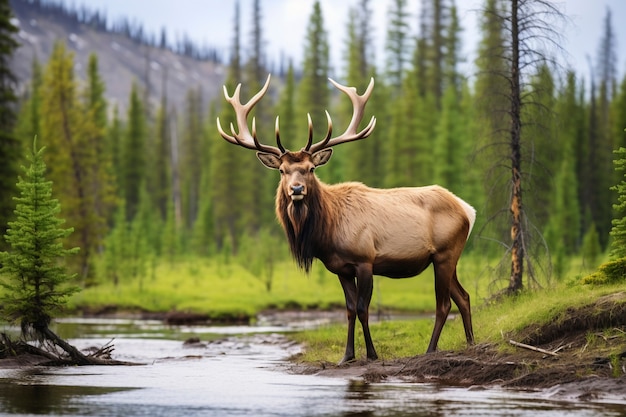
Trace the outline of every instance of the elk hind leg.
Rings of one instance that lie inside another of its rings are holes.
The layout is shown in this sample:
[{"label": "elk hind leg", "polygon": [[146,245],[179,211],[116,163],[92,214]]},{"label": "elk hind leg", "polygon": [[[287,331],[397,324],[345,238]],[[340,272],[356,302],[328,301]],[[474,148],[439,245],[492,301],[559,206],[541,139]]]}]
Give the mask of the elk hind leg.
[{"label": "elk hind leg", "polygon": [[470,297],[458,280],[457,273],[455,267],[451,288],[451,296],[458,308],[462,318],[467,342],[470,345],[474,344],[474,338],[471,314]]},{"label": "elk hind leg", "polygon": [[427,351],[427,353],[435,352],[441,332],[446,321],[451,308],[451,283],[455,267],[449,262],[437,262],[436,260],[433,262],[435,275],[435,289],[436,303],[435,322],[432,334]]}]

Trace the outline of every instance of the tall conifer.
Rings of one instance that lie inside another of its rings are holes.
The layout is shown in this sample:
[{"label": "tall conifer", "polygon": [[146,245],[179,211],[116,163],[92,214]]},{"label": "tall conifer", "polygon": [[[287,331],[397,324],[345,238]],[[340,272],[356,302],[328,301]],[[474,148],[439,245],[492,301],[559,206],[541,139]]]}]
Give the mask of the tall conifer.
[{"label": "tall conifer", "polygon": [[64,208],[66,218],[77,230],[70,238],[70,244],[81,247],[81,252],[76,258],[76,269],[87,284],[93,275],[92,258],[104,235],[107,217],[103,208],[108,201],[109,180],[106,176],[106,169],[100,169],[100,160],[102,156],[98,154],[103,148],[104,133],[97,123],[102,123],[102,119],[98,122],[88,102],[81,100],[74,74],[74,61],[73,54],[67,51],[64,44],[57,42],[45,70],[42,87],[41,136],[49,143],[48,165],[50,169],[50,178],[56,184],[58,196]]},{"label": "tall conifer", "polygon": [[[19,45],[15,39],[18,29],[11,21],[12,15],[9,0],[0,0],[0,233],[4,233],[7,222],[12,216],[11,196],[15,193],[15,181],[18,171],[19,163],[22,153],[20,142],[14,135],[13,131],[16,120],[15,107],[17,100],[15,92],[16,84],[16,79],[10,67],[13,53]],[[0,248],[5,245],[0,239]],[[32,135],[28,140],[33,140]]]},{"label": "tall conifer", "polygon": [[57,217],[61,209],[59,201],[52,197],[52,182],[46,179],[46,165],[43,159],[44,148],[38,149],[34,139],[32,150],[28,157],[29,167],[24,169],[24,177],[20,177],[17,186],[20,191],[19,197],[14,197],[16,220],[10,222],[5,237],[12,249],[7,252],[0,252],[0,266],[3,279],[0,283],[6,290],[0,301],[2,316],[6,319],[20,324],[24,335],[28,335],[31,328],[40,337],[47,337],[51,320],[64,306],[68,296],[76,292],[77,288],[70,285],[75,275],[70,274],[66,269],[63,262],[66,257],[78,252],[78,248],[65,249],[63,241],[73,232],[72,228],[65,229],[60,227],[65,221]]},{"label": "tall conifer", "polygon": [[127,125],[122,146],[122,172],[123,178],[121,182],[123,189],[123,197],[125,198],[127,211],[127,219],[132,220],[138,211],[139,201],[141,188],[145,186],[146,173],[145,174],[146,164],[146,125],[145,116],[137,85],[134,82],[130,94],[130,100],[127,118]]}]

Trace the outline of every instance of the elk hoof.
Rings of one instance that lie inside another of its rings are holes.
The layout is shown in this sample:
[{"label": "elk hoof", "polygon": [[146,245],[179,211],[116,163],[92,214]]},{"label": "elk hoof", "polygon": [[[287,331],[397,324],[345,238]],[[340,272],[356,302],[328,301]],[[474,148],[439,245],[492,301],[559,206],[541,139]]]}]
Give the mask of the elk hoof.
[{"label": "elk hoof", "polygon": [[347,364],[355,362],[355,357],[353,356],[344,356],[341,361],[337,364],[338,366],[347,365]]}]

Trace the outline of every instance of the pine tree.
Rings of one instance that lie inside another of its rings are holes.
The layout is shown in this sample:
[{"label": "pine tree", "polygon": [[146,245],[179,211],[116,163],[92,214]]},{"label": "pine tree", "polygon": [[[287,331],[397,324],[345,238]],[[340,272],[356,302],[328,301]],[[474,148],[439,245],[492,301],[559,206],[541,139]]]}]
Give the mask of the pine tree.
[{"label": "pine tree", "polygon": [[184,215],[186,228],[191,228],[198,215],[200,193],[201,191],[200,184],[202,177],[203,161],[204,133],[202,129],[203,122],[202,115],[202,98],[199,91],[189,90],[186,99],[186,109],[184,115],[184,125],[181,154],[181,180],[184,193]]},{"label": "pine tree", "polygon": [[6,291],[1,300],[3,318],[20,324],[24,337],[33,329],[38,337],[48,337],[50,321],[64,306],[69,296],[76,292],[77,288],[69,285],[76,275],[67,272],[62,262],[68,256],[78,252],[78,248],[65,249],[62,241],[73,232],[72,228],[64,229],[60,227],[65,221],[57,217],[61,209],[60,202],[52,197],[52,182],[46,179],[46,166],[43,159],[44,148],[38,149],[34,139],[32,153],[28,156],[29,168],[23,168],[25,177],[20,177],[16,187],[20,190],[20,197],[14,197],[16,220],[10,223],[5,237],[12,251],[0,253],[1,276],[5,279],[2,284]]},{"label": "pine tree", "polygon": [[622,172],[623,176],[620,182],[615,186],[610,188],[618,193],[618,203],[613,206],[615,210],[616,214],[612,222],[613,226],[610,233],[612,238],[611,245],[611,256],[616,259],[622,258],[626,258],[626,148],[620,147],[615,153],[614,163],[616,171]]},{"label": "pine tree", "polygon": [[41,91],[42,103],[41,136],[47,140],[49,151],[47,161],[50,171],[50,179],[56,184],[58,197],[64,208],[68,220],[75,228],[77,232],[70,237],[70,244],[81,247],[81,253],[76,258],[76,267],[82,277],[88,284],[94,271],[91,265],[95,253],[103,238],[111,206],[112,186],[106,164],[102,164],[104,134],[102,125],[103,121],[102,109],[96,110],[89,101],[96,95],[102,100],[102,87],[98,86],[93,93],[88,90],[79,95],[74,74],[74,59],[63,43],[57,43],[46,67]]},{"label": "pine tree", "polygon": [[532,213],[533,222],[541,231],[555,212],[549,208],[550,199],[554,196],[552,191],[554,178],[559,171],[563,155],[562,151],[563,145],[557,140],[556,117],[556,88],[552,73],[547,65],[543,64],[538,67],[532,76],[525,93],[527,103],[522,110],[522,117],[525,121],[524,127],[525,137],[532,138],[532,156],[523,158],[524,163],[532,167],[533,175],[528,177],[526,189],[532,190],[532,200],[525,201],[526,213]]},{"label": "pine tree", "polygon": [[447,188],[456,193],[460,193],[463,188],[463,180],[468,174],[467,169],[463,169],[463,162],[468,153],[469,146],[469,140],[465,133],[466,125],[462,117],[461,101],[454,85],[449,85],[443,98],[441,116],[437,128],[433,150],[433,157],[436,162],[433,167],[433,182]]},{"label": "pine tree", "polygon": [[[330,58],[328,38],[328,34],[325,28],[321,6],[319,0],[316,0],[313,5],[313,9],[308,21],[304,46],[304,61],[302,67],[302,76],[299,86],[299,108],[310,114],[314,129],[314,141],[321,139],[326,131],[326,119],[325,112],[330,106],[330,90],[327,78],[330,71]],[[341,168],[340,158],[335,154],[335,162],[319,172],[321,177],[330,182],[337,182],[341,177],[339,172]],[[298,125],[297,132],[307,132],[302,116],[298,115],[298,121],[302,120]]]},{"label": "pine tree", "polygon": [[99,244],[107,233],[108,229],[107,225],[113,216],[116,192],[111,150],[107,145],[107,103],[105,97],[105,85],[99,72],[98,60],[96,54],[91,54],[88,61],[87,82],[86,86],[82,93],[83,97],[82,106],[84,110],[85,121],[81,131],[86,137],[85,141],[92,148],[93,158],[87,169],[91,184],[87,184],[87,193],[93,196],[93,206],[94,214],[91,219],[96,223],[92,225],[94,237]]},{"label": "pine tree", "polygon": [[105,276],[113,282],[114,286],[118,286],[123,277],[130,276],[130,271],[127,265],[129,250],[128,251],[129,240],[128,223],[126,219],[126,210],[124,200],[121,201],[114,216],[114,225],[104,240],[104,250],[103,254],[104,270]]},{"label": "pine tree", "polygon": [[295,141],[299,138],[296,128],[296,114],[295,109],[296,89],[295,72],[293,63],[290,59],[285,80],[284,88],[281,90],[276,112],[279,117],[281,143],[288,149],[298,149],[303,145]]},{"label": "pine tree", "polygon": [[[624,130],[624,122],[626,119],[626,73],[621,82],[615,97],[612,101],[611,122],[612,136],[614,139],[614,148],[618,149],[620,147],[626,147],[626,130]],[[617,180],[621,178],[619,174]]]},{"label": "pine tree", "polygon": [[134,83],[131,90],[127,121],[127,127],[123,144],[122,161],[122,173],[123,177],[121,182],[123,189],[123,196],[126,202],[127,212],[127,219],[132,220],[137,213],[141,187],[145,185],[146,167],[146,125],[143,105],[140,98],[137,85]]},{"label": "pine tree", "polygon": [[503,193],[498,192],[508,179],[497,170],[493,169],[493,161],[500,159],[501,148],[493,144],[506,143],[506,137],[508,122],[505,116],[506,112],[508,83],[506,79],[507,70],[506,57],[510,53],[506,50],[504,36],[504,24],[501,18],[504,12],[502,2],[498,0],[487,0],[480,17],[480,27],[482,36],[478,46],[478,51],[475,63],[477,69],[476,80],[474,85],[475,95],[476,140],[473,151],[476,156],[476,164],[480,170],[484,186],[481,194],[486,195],[485,206],[477,208],[484,214],[484,219],[493,219],[484,233],[499,241],[506,241],[509,234],[508,225],[494,215],[506,206],[508,197]]},{"label": "pine tree", "polygon": [[[275,177],[269,174],[264,166],[256,161],[253,155],[243,155],[239,155],[253,162],[242,164],[239,170],[240,174],[245,180],[245,190],[242,196],[243,202],[248,209],[242,218],[244,233],[258,233],[264,224],[274,223],[275,217],[273,208],[275,184]],[[251,19],[252,27],[249,37],[249,48],[248,59],[244,67],[244,77],[243,94],[250,97],[258,92],[262,87],[268,76],[268,72],[264,48],[263,19],[260,0],[254,0]],[[274,117],[269,111],[274,107],[271,94],[266,94],[262,100],[255,105],[252,117],[255,117],[258,138],[262,142],[273,142],[275,137],[274,125]]]},{"label": "pine tree", "polygon": [[22,144],[29,144],[35,136],[40,136],[41,132],[41,87],[43,80],[42,68],[38,60],[34,58],[31,67],[31,79],[26,91],[21,100],[19,113],[15,130],[15,135]]},{"label": "pine tree", "polygon": [[[17,187],[20,191],[19,197],[14,197],[16,221],[10,222],[5,238],[12,249],[7,252],[0,252],[0,285],[5,289],[4,294],[0,299],[0,316],[5,320],[21,325],[23,339],[34,338],[43,342],[41,348],[29,343],[10,344],[30,353],[35,353],[50,359],[55,363],[86,365],[116,363],[99,357],[103,350],[87,356],[54,333],[49,327],[52,319],[63,309],[68,297],[80,289],[71,283],[77,275],[69,272],[65,263],[68,257],[77,253],[79,248],[65,249],[64,242],[73,231],[72,228],[65,229],[60,226],[66,222],[58,217],[61,210],[60,201],[52,197],[52,182],[46,179],[46,165],[43,158],[44,148],[38,149],[35,138],[31,153],[26,156],[31,166],[24,168],[25,177],[19,177]],[[58,354],[57,346],[68,355]]]},{"label": "pine tree", "polygon": [[167,213],[167,208],[172,196],[171,142],[170,123],[168,112],[167,98],[164,92],[161,99],[161,103],[157,111],[155,134],[155,148],[154,152],[155,162],[155,166],[160,167],[153,177],[154,183],[150,188],[152,196],[158,208],[161,220],[165,220]]},{"label": "pine tree", "polygon": [[[616,71],[617,62],[615,33],[613,29],[611,9],[607,9],[604,21],[604,32],[599,45],[596,77],[593,81],[597,89],[597,94],[591,94],[595,96],[589,129],[589,153],[590,175],[587,192],[590,212],[597,228],[602,247],[606,248],[611,225],[612,211],[611,204],[614,200],[610,188],[614,183],[614,173],[611,162],[613,158],[612,152],[616,147],[612,137],[610,105],[614,98],[616,90]],[[616,121],[623,124],[623,120]]]},{"label": "pine tree", "polygon": [[123,198],[123,194],[124,190],[122,182],[123,180],[123,171],[122,158],[123,152],[122,148],[123,142],[123,128],[119,113],[119,109],[117,105],[114,105],[112,113],[112,119],[106,133],[106,146],[111,157],[111,173],[114,183],[114,188],[119,199]]},{"label": "pine tree", "polygon": [[409,14],[406,9],[406,0],[394,0],[391,4],[388,14],[388,18],[386,46],[387,54],[387,70],[386,70],[388,82],[393,92],[394,96],[399,94],[409,59],[409,49],[408,40],[410,39],[408,22]]},{"label": "pine tree", "polygon": [[[8,0],[0,0],[0,226],[0,233],[4,233],[7,222],[12,216],[11,197],[15,192],[15,179],[18,172],[19,162],[22,152],[20,142],[13,134],[16,120],[15,107],[17,100],[15,92],[16,80],[10,66],[13,54],[19,45],[15,39],[18,29],[12,22],[12,13]],[[5,246],[0,241],[0,247]],[[30,136],[29,141],[34,137]]]},{"label": "pine tree", "polygon": [[583,230],[579,203],[577,169],[578,162],[575,149],[580,136],[584,135],[584,108],[578,96],[575,74],[571,71],[567,77],[567,83],[556,104],[557,126],[555,130],[557,140],[558,152],[553,153],[551,165],[555,165],[556,174],[550,191],[551,197],[549,205],[549,211],[548,228],[552,222],[554,240],[545,235],[551,252],[562,245],[564,254],[571,255],[577,252],[579,248]]},{"label": "pine tree", "polygon": [[[346,74],[345,81],[347,85],[353,86],[360,91],[364,90],[369,83],[370,78],[374,76],[374,66],[370,60],[373,55],[373,45],[368,42],[371,30],[368,23],[371,19],[371,12],[368,7],[368,0],[364,0],[359,8],[351,8],[349,15],[346,63]],[[381,185],[383,181],[377,181],[383,173],[381,165],[382,161],[380,157],[381,143],[374,137],[356,144],[350,148],[337,149],[338,151],[343,150],[350,156],[345,159],[347,178],[351,180],[361,181],[370,185]],[[353,107],[350,101],[342,97],[337,113],[336,122],[338,127],[347,126],[353,114]],[[371,97],[363,119],[368,120],[372,117],[374,108],[373,103],[380,94]],[[382,78],[377,80],[374,90],[377,94],[380,89],[384,89]]]},{"label": "pine tree", "polygon": [[[236,252],[241,231],[240,219],[243,217],[245,208],[240,202],[243,186],[241,176],[236,174],[237,168],[241,165],[242,161],[246,156],[241,154],[240,150],[219,137],[216,130],[214,130],[213,141],[210,151],[210,164],[212,185],[210,189],[213,206],[216,245],[218,251],[227,250]],[[239,2],[235,6],[235,20],[233,25],[234,33],[231,58],[225,83],[227,90],[232,94],[236,86],[241,80]],[[221,109],[219,113],[219,119],[223,126],[228,126],[235,121],[233,109],[220,97]],[[252,154],[247,163],[259,163]]]}]

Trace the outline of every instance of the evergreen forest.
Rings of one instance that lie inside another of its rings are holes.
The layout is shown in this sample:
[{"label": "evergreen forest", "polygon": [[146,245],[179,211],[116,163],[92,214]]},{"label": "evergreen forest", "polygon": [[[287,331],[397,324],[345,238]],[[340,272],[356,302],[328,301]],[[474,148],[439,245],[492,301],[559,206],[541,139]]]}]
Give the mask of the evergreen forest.
[{"label": "evergreen forest", "polygon": [[[376,57],[371,36],[371,0],[354,0],[345,24],[343,62],[331,62],[328,35],[320,3],[314,3],[302,44],[303,62],[288,61],[283,69],[272,74],[270,90],[253,111],[260,141],[273,146],[275,116],[280,116],[280,136],[285,147],[296,151],[306,144],[307,124],[306,113],[310,113],[317,142],[326,131],[325,109],[331,114],[336,131],[343,132],[352,115],[351,103],[327,81],[332,67],[340,84],[355,86],[361,94],[373,76],[375,85],[364,119],[376,115],[377,127],[368,139],[337,147],[331,162],[316,172],[324,182],[360,181],[372,187],[395,187],[440,184],[477,208],[478,219],[466,251],[479,256],[496,283],[494,291],[531,287],[562,279],[574,258],[595,267],[609,251],[614,206],[619,200],[614,188],[623,176],[614,169],[614,151],[626,145],[626,75],[619,69],[611,11],[607,10],[597,51],[590,51],[593,70],[588,78],[566,65],[557,29],[568,21],[555,4],[542,0],[483,0],[480,11],[480,38],[472,74],[462,72],[462,27],[454,0],[420,0],[420,13],[409,9],[406,0],[391,0],[385,31],[385,57]],[[271,277],[277,264],[290,258],[285,238],[275,218],[274,205],[278,174],[263,167],[253,153],[227,143],[216,130],[218,116],[223,127],[235,122],[233,109],[221,96],[208,99],[197,90],[189,90],[184,108],[175,108],[164,95],[156,108],[147,104],[141,87],[134,85],[122,112],[107,100],[96,51],[92,54],[85,81],[77,78],[72,53],[62,41],[57,42],[47,62],[33,61],[33,75],[25,92],[16,93],[8,64],[17,45],[7,0],[0,2],[0,190],[0,225],[11,221],[20,160],[35,138],[46,150],[47,177],[52,181],[67,226],[74,229],[66,246],[81,248],[67,262],[83,288],[150,277],[159,264],[206,258],[222,263],[237,262],[265,280],[266,290],[272,291]],[[237,1],[229,61],[224,63],[227,90],[231,93],[240,82],[245,102],[260,90],[272,68],[266,66],[262,0],[254,0],[252,19],[242,19]],[[218,60],[215,53],[189,44],[179,50]],[[410,32],[410,19],[418,19],[418,33]],[[241,27],[242,20],[254,22],[252,27]]]}]

